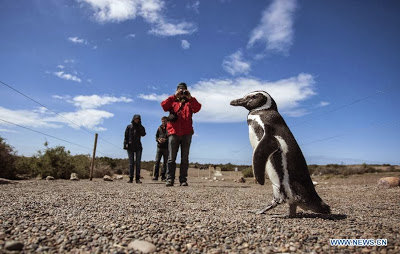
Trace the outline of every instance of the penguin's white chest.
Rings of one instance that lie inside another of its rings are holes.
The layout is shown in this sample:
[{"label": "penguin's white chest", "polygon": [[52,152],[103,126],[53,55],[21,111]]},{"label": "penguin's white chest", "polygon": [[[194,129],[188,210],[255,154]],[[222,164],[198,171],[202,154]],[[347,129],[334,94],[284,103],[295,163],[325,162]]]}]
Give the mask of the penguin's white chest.
[{"label": "penguin's white chest", "polygon": [[[255,123],[250,125],[249,126],[249,139],[253,150],[257,147],[264,134],[264,124],[263,124],[261,119],[260,119],[259,115],[249,115],[247,119]],[[257,132],[257,131],[262,132],[262,134],[258,133]],[[256,125],[259,128],[255,128]]]},{"label": "penguin's white chest", "polygon": [[[278,142],[280,157],[281,160],[278,165],[274,165],[268,158],[265,168],[265,170],[272,184],[274,196],[279,200],[285,200],[280,190],[282,185],[283,185],[286,195],[290,202],[293,198],[292,191],[289,182],[289,176],[287,168],[287,154],[289,151],[288,146],[286,142],[282,137],[278,136],[273,136]],[[253,151],[256,149],[265,134],[264,125],[259,115],[249,115],[247,120],[251,120],[254,124],[249,126],[249,139],[253,149]],[[283,179],[280,179],[278,175],[277,170],[281,171],[283,174]],[[262,132],[262,135],[256,131]],[[257,126],[257,128],[254,127]]]},{"label": "penguin's white chest", "polygon": [[250,143],[253,149],[254,150],[257,146],[260,141],[259,141],[255,132],[253,128],[249,127],[249,137]]}]

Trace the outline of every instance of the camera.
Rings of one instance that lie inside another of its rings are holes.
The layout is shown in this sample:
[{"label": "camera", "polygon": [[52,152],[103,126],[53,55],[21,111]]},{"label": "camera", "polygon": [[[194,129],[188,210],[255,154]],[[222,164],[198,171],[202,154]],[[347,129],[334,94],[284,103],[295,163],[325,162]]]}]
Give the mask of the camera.
[{"label": "camera", "polygon": [[183,91],[180,92],[181,95],[185,95],[185,96],[189,95],[189,91],[187,90]]}]

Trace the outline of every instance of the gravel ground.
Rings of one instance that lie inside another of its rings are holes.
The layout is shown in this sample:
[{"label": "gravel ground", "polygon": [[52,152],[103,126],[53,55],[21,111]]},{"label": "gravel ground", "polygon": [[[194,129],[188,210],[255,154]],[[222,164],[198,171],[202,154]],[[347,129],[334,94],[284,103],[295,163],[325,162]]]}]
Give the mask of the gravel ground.
[{"label": "gravel ground", "polygon": [[[270,201],[272,194],[272,189],[268,181],[266,186],[257,185],[249,178],[246,183],[234,183],[235,173],[224,174],[225,181],[212,182],[201,177],[197,177],[197,171],[191,170],[188,187],[173,186],[167,189],[162,182],[152,182],[146,172],[142,184],[127,184],[127,178],[120,181],[106,182],[101,179],[73,181],[61,180],[51,181],[39,180],[21,181],[16,184],[0,185],[0,253],[8,252],[5,247],[12,240],[23,244],[22,253],[38,252],[57,253],[132,253],[139,252],[128,248],[129,243],[137,239],[153,243],[157,253],[290,253],[400,253],[400,188],[382,189],[377,187],[377,180],[382,177],[397,174],[373,174],[352,176],[345,178],[313,178],[319,183],[316,188],[321,197],[331,206],[333,215],[324,216],[302,211],[298,207],[298,218],[291,219],[277,216],[288,214],[288,205],[284,204],[263,215],[249,214],[248,210],[260,208]],[[331,238],[372,239],[387,239],[387,247],[333,247],[328,243]]]}]

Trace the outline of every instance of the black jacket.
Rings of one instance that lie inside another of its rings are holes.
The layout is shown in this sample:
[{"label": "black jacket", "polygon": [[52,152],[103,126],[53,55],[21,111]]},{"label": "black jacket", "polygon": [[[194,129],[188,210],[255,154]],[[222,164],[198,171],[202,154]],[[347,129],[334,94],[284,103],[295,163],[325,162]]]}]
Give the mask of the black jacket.
[{"label": "black jacket", "polygon": [[[166,125],[164,129],[161,124],[157,130],[155,140],[156,138],[157,146],[157,147],[162,148],[168,148],[168,133],[166,127]],[[158,138],[163,138],[167,139],[167,141],[163,143],[159,143],[158,140]]]},{"label": "black jacket", "polygon": [[142,149],[141,138],[141,137],[146,135],[145,128],[140,124],[142,123],[137,124],[133,122],[127,126],[125,131],[124,148],[130,151],[137,151]]}]

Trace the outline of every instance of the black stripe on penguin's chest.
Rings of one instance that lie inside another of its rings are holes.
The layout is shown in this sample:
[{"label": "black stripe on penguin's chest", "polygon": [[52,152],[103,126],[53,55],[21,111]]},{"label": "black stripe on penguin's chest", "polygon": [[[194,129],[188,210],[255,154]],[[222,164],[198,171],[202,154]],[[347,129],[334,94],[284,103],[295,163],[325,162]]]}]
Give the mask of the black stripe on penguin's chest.
[{"label": "black stripe on penguin's chest", "polygon": [[249,118],[248,123],[249,128],[252,128],[257,137],[257,140],[261,140],[264,135],[264,130],[260,124],[256,121],[250,119]]}]

